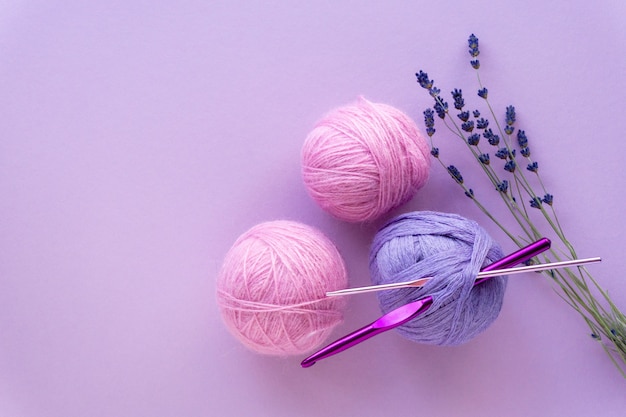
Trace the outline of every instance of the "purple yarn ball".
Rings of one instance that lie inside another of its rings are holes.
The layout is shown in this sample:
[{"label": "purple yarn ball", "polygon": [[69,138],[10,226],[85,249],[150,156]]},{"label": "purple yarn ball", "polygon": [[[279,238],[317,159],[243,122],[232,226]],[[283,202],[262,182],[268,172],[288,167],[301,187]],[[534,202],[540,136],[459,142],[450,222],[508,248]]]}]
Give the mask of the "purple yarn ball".
[{"label": "purple yarn ball", "polygon": [[474,282],[480,269],[504,256],[500,247],[477,223],[454,214],[431,212],[413,212],[399,216],[388,223],[376,234],[370,253],[370,272],[374,285],[407,281],[423,277],[434,277],[424,287],[384,291],[378,294],[381,309],[385,313],[430,294],[433,298],[433,304],[425,314],[399,327],[398,331],[405,337],[416,342],[438,345],[458,345],[466,342],[485,330],[497,317],[501,309],[507,281],[507,277],[495,277],[475,287]]}]

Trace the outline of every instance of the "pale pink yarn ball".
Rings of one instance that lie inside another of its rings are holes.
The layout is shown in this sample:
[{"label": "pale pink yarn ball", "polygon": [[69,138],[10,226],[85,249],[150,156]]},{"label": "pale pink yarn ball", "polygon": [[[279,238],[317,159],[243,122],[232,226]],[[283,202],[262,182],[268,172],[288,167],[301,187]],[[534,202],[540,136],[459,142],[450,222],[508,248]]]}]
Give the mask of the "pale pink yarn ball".
[{"label": "pale pink yarn ball", "polygon": [[370,102],[361,97],[356,103],[336,109],[325,116],[307,136],[302,151],[302,172],[305,185],[310,196],[325,210],[340,219],[351,222],[372,221],[412,198],[428,179],[430,167],[429,146],[413,121],[402,112],[388,105]]},{"label": "pale pink yarn ball", "polygon": [[227,254],[217,282],[217,300],[224,322],[232,334],[250,349],[260,353],[275,355],[292,355],[305,353],[319,346],[327,337],[333,328],[343,320],[344,300],[337,297],[326,297],[325,292],[347,288],[347,276],[343,260],[336,248],[328,238],[314,228],[293,221],[274,221],[259,224],[239,237]]}]

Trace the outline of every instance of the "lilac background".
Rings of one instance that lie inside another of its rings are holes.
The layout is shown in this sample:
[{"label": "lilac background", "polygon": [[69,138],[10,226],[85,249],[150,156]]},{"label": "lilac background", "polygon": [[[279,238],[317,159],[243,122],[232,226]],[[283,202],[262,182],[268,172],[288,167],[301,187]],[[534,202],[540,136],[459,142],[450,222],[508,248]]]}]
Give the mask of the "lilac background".
[{"label": "lilac background", "polygon": [[[425,69],[445,92],[458,85],[468,92],[475,88],[466,50],[466,36],[474,31],[481,40],[482,77],[498,110],[515,103],[565,227],[581,256],[603,256],[604,262],[591,269],[622,309],[626,308],[624,193],[625,132],[626,12],[623,1],[546,1],[402,2],[316,2],[307,5],[284,2],[122,1],[9,1],[0,3],[0,414],[5,417],[389,415],[474,416],[624,416],[626,385],[576,314],[562,302],[545,279],[534,276],[512,278],[500,318],[486,333],[458,349],[416,345],[391,332],[305,371],[298,366],[302,358],[278,359],[256,355],[243,348],[223,327],[214,301],[215,277],[223,257],[237,235],[260,221],[287,218],[317,226],[333,239],[345,257],[353,286],[368,284],[367,248],[378,225],[351,225],[332,220],[308,199],[299,176],[299,149],[305,136],[323,112],[352,101],[359,95],[396,106],[421,122],[421,111],[431,102],[413,79],[415,71]],[[479,221],[510,250],[513,246],[479,214],[436,164],[428,184],[414,200],[399,210],[427,209],[458,212]],[[353,296],[337,337],[380,315],[374,295]],[[442,143],[452,161],[464,159]]]}]

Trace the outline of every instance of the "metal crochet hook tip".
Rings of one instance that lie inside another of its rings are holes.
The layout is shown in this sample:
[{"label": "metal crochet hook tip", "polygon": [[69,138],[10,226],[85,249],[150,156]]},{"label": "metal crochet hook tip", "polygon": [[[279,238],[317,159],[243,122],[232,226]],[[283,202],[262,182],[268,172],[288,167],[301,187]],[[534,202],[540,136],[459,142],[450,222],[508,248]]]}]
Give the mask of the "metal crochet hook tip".
[{"label": "metal crochet hook tip", "polygon": [[[433,299],[430,295],[415,301],[411,302],[404,305],[387,313],[374,322],[343,337],[332,343],[306,358],[300,363],[303,368],[310,367],[320,360],[332,356],[350,348],[376,335],[399,326],[421,315],[432,305]],[[543,238],[483,268],[481,271],[491,271],[511,267],[528,260],[549,249],[551,244],[550,239]],[[478,285],[491,278],[484,278],[475,281],[474,286]]]},{"label": "metal crochet hook tip", "polygon": [[[598,257],[578,259],[526,266],[501,269],[485,272],[479,272],[475,278],[482,279],[500,275],[510,275],[531,272],[538,272],[576,266],[581,266],[587,264],[601,262],[602,258]],[[404,282],[369,286],[353,288],[328,292],[326,294],[327,297],[358,294],[395,289],[417,287],[421,287],[431,280],[431,276]]]}]

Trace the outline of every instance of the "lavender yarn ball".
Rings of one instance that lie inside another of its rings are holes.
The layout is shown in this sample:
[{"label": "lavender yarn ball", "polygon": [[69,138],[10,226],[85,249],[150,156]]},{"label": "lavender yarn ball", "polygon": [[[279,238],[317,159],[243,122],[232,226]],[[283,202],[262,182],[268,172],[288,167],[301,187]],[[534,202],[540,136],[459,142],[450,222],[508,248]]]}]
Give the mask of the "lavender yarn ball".
[{"label": "lavender yarn ball", "polygon": [[302,175],[305,186],[310,196],[323,209],[339,219],[350,222],[360,222],[373,221],[412,198],[428,179],[430,166],[430,146],[413,121],[401,111],[391,106],[366,100],[362,98],[355,103],[333,110],[320,120],[306,138],[302,150]]},{"label": "lavender yarn ball", "polygon": [[485,330],[497,317],[501,309],[507,281],[507,277],[495,277],[477,286],[473,286],[476,276],[480,269],[504,256],[500,247],[478,224],[455,214],[431,212],[412,212],[400,216],[392,220],[376,234],[370,253],[370,270],[373,283],[378,284],[401,282],[424,277],[435,277],[423,287],[414,289],[399,289],[379,293],[379,300],[382,311],[386,313],[409,302],[415,301],[427,295],[433,296],[433,304],[425,314],[399,327],[400,334],[413,341],[428,344],[452,346],[465,343]]}]

